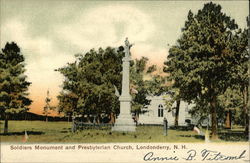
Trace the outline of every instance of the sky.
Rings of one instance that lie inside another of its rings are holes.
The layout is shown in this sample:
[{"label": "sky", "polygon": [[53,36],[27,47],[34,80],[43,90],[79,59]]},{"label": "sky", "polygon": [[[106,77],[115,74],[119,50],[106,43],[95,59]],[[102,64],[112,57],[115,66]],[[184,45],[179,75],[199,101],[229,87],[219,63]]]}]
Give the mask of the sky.
[{"label": "sky", "polygon": [[[108,46],[117,47],[124,44],[125,37],[128,37],[130,42],[135,44],[131,49],[132,58],[148,57],[151,64],[157,64],[161,67],[168,54],[168,50],[171,45],[174,45],[181,34],[181,29],[184,25],[189,10],[195,13],[200,9],[209,1],[187,1],[130,1],[66,0],[0,0],[0,7],[1,11],[0,18],[0,41],[1,49],[5,46],[6,42],[16,42],[20,47],[25,59],[28,79],[32,84],[29,89],[29,97],[34,101],[30,107],[30,111],[36,113],[41,114],[45,103],[46,94],[48,89],[52,98],[52,104],[56,105],[58,101],[56,97],[61,90],[63,76],[54,70],[74,61],[74,55],[81,53],[83,54],[93,48],[98,49],[100,46],[104,48]],[[246,18],[249,12],[249,5],[247,0],[241,1],[212,1],[222,6],[222,11],[235,20],[240,28],[246,28]]]}]

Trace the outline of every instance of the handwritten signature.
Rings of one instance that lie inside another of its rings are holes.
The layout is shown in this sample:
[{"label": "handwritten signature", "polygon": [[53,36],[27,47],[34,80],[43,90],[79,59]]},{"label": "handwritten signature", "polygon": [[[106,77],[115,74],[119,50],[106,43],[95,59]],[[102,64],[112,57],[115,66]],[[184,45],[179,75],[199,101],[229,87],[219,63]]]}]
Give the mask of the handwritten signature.
[{"label": "handwritten signature", "polygon": [[192,149],[188,151],[187,150],[186,156],[181,158],[176,155],[170,156],[157,156],[153,153],[155,152],[148,152],[148,153],[144,155],[143,160],[146,161],[165,161],[169,160],[173,161],[184,160],[190,161],[195,160],[199,158],[202,160],[200,161],[218,161],[235,160],[239,160],[245,158],[245,156],[246,150],[243,150],[240,154],[232,156],[222,154],[221,152],[205,149],[203,149],[199,154],[196,150]]}]

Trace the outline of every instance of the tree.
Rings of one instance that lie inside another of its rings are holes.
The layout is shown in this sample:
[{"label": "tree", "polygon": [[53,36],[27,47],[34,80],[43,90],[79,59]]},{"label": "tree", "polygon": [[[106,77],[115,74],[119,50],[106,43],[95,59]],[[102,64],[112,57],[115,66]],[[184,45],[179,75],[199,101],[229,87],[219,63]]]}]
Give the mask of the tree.
[{"label": "tree", "polygon": [[57,105],[58,111],[60,113],[64,113],[67,117],[68,115],[68,122],[70,118],[71,117],[73,116],[74,109],[74,107],[75,109],[77,104],[78,98],[74,93],[70,92],[61,91],[59,95],[57,97],[59,101],[58,107]]},{"label": "tree", "polygon": [[150,103],[150,100],[147,99],[147,91],[145,88],[145,83],[143,79],[143,75],[145,72],[146,66],[149,58],[143,57],[142,58],[133,60],[131,61],[130,72],[130,93],[132,96],[132,103],[131,108],[132,112],[134,112],[136,116],[136,119],[138,119],[141,108],[142,108]]},{"label": "tree", "polygon": [[248,134],[249,132],[249,82],[250,78],[249,71],[249,57],[250,59],[249,51],[249,47],[247,47],[248,43],[248,36],[247,36],[249,31],[245,30],[240,30],[232,37],[232,41],[231,48],[234,49],[235,56],[236,56],[231,64],[232,80],[232,84],[231,88],[240,90],[242,99],[243,107],[241,107],[244,113],[244,116],[242,117],[244,121],[245,129],[245,133]]},{"label": "tree", "polygon": [[28,106],[30,105],[32,101],[27,97],[28,95],[28,87],[29,87],[31,83],[26,80],[27,76],[24,74],[25,70],[24,57],[21,53],[20,49],[17,44],[13,42],[9,43],[7,42],[5,46],[2,50],[0,54],[0,110],[5,119],[4,129],[4,133],[8,133],[8,120],[11,115],[20,113],[25,112],[28,110]]},{"label": "tree", "polygon": [[224,93],[228,87],[232,85],[232,76],[230,69],[233,64],[231,64],[235,58],[237,54],[232,47],[232,38],[237,31],[238,26],[233,19],[221,12],[221,6],[211,2],[204,5],[203,9],[199,10],[196,16],[189,10],[188,18],[182,31],[182,36],[177,41],[177,45],[172,46],[169,51],[168,60],[164,63],[167,67],[165,72],[170,73],[169,80],[174,81],[173,87],[177,88],[181,90],[183,99],[189,102],[194,102],[201,112],[210,114],[212,121],[212,138],[217,138],[217,118],[218,96]]},{"label": "tree", "polygon": [[157,69],[156,65],[148,65],[148,58],[144,57],[139,58],[141,59],[136,59],[132,61],[130,69],[131,78],[130,79],[131,91],[132,99],[132,113],[133,111],[138,119],[139,113],[140,113],[142,108],[150,104],[150,100],[147,99],[147,96],[152,95],[159,95],[164,91],[163,86],[165,82],[164,78],[157,74],[153,74]]},{"label": "tree", "polygon": [[[76,111],[79,114],[90,116],[91,115],[96,115],[98,123],[100,121],[100,117],[102,114],[106,114],[110,115],[110,119],[114,119],[119,113],[120,104],[119,99],[115,94],[115,88],[117,88],[119,92],[121,92],[122,76],[122,59],[125,55],[121,46],[118,50],[109,47],[104,50],[101,48],[97,51],[93,49],[88,52],[84,55],[77,55],[75,63],[68,63],[65,67],[57,69],[60,73],[64,75],[65,79],[63,83],[63,90],[58,97],[59,101],[59,111],[62,111],[66,114],[71,114]],[[144,75],[149,74],[155,71],[156,67],[153,65],[148,68],[146,67],[148,59],[145,56],[140,59],[132,60],[130,70],[130,87],[133,100],[132,101],[132,111],[138,114],[143,106],[148,105],[150,101],[147,99],[147,95],[151,93],[148,88],[150,84],[150,80],[144,80]]]},{"label": "tree", "polygon": [[[224,93],[224,94],[218,96],[218,108],[221,109],[220,115],[217,116],[222,118],[223,121],[226,112],[227,117],[225,118],[229,118],[229,122],[234,121],[234,123],[240,125],[244,125],[244,118],[243,99],[241,91],[239,85],[237,88],[236,86],[232,89],[233,88],[228,88]],[[230,126],[231,128],[231,123]]]},{"label": "tree", "polygon": [[50,101],[51,103],[52,98],[49,97],[49,90],[47,90],[47,97],[45,99],[45,103],[47,104],[45,104],[43,113],[46,117],[46,122],[48,122],[48,115],[52,113],[50,111],[55,109],[55,107],[51,106]]},{"label": "tree", "polygon": [[118,51],[113,48],[108,47],[105,50],[101,48],[97,51],[93,49],[83,55],[76,55],[76,61],[73,63],[68,63],[65,67],[57,69],[60,73],[64,75],[65,79],[63,83],[63,90],[58,97],[59,101],[59,109],[62,111],[71,113],[75,112],[82,115],[87,115],[88,119],[90,115],[96,115],[97,119],[97,122],[99,122],[101,118],[101,114],[115,115],[119,113],[119,104],[118,97],[115,96],[115,91],[114,86],[121,90],[121,79],[122,62],[123,52],[118,50]]},{"label": "tree", "polygon": [[[174,88],[171,86],[167,86],[168,92],[167,96],[168,96],[167,100],[165,101],[166,103],[167,108],[169,108],[168,111],[176,110],[175,111],[175,122],[174,124],[176,128],[178,125],[179,116],[180,104],[181,101],[180,90],[176,88]],[[175,105],[173,104],[176,103]]]}]

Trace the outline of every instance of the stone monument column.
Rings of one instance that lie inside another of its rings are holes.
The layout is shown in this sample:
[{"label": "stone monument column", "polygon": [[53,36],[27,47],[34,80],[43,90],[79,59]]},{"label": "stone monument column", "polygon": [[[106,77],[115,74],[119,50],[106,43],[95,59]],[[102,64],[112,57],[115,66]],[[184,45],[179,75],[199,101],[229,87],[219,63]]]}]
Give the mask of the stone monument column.
[{"label": "stone monument column", "polygon": [[129,77],[130,59],[131,61],[130,54],[130,49],[132,46],[129,42],[127,38],[126,38],[125,42],[125,46],[124,48],[125,52],[125,56],[122,61],[123,61],[122,82],[122,90],[120,98],[119,96],[120,106],[120,113],[117,119],[116,120],[114,127],[113,126],[112,131],[116,131],[133,132],[135,131],[135,124],[132,118],[131,111],[131,102],[132,98],[129,92]]}]

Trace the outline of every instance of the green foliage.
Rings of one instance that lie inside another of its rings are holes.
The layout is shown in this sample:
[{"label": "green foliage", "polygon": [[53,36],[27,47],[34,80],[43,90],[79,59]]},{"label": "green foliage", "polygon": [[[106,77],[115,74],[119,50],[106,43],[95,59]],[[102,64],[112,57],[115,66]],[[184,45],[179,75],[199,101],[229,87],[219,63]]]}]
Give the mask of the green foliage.
[{"label": "green foliage", "polygon": [[218,96],[218,100],[219,106],[217,107],[221,108],[222,112],[221,113],[221,117],[220,115],[218,116],[223,118],[223,113],[224,115],[226,110],[227,111],[231,110],[234,116],[233,117],[234,124],[242,125],[244,124],[244,120],[243,115],[244,115],[243,110],[243,96],[239,88],[233,88],[235,89],[228,88],[223,95]]},{"label": "green foliage", "polygon": [[156,65],[152,65],[148,67],[147,73],[151,73],[157,70],[157,69]]},{"label": "green foliage", "polygon": [[131,85],[132,89],[136,89],[137,93],[133,93],[133,91],[131,91],[132,97],[133,97],[132,106],[132,111],[136,112],[140,112],[143,107],[150,104],[150,100],[147,99],[147,96],[152,95],[159,95],[163,93],[165,89],[165,78],[158,74],[154,74],[157,69],[156,65],[152,65],[148,66],[148,58],[144,57],[141,57],[141,58],[131,62],[130,72],[131,78],[130,77]]},{"label": "green foliage", "polygon": [[[97,51],[93,49],[84,55],[77,55],[75,63],[68,63],[65,67],[57,69],[60,73],[64,75],[65,79],[63,83],[63,90],[58,97],[59,101],[59,111],[63,112],[67,115],[72,115],[72,111],[82,115],[89,115],[94,114],[99,115],[103,113],[108,114],[114,113],[119,115],[119,102],[118,98],[115,94],[115,86],[117,87],[119,92],[121,92],[122,76],[122,59],[124,56],[123,49],[116,50],[109,47],[104,50],[101,48]],[[143,58],[132,60],[130,63],[130,86],[132,98],[132,111],[139,113],[142,107],[150,103],[146,96],[160,90],[153,90],[161,85],[159,83],[164,83],[159,76],[144,80],[144,74],[151,75],[156,69],[155,64],[147,68],[148,58],[142,57]]]},{"label": "green foliage", "polygon": [[102,113],[110,114],[112,112],[118,113],[119,106],[118,97],[115,96],[115,92],[114,85],[121,91],[121,73],[122,68],[121,66],[123,54],[122,52],[118,52],[114,49],[109,47],[104,50],[101,48],[97,51],[93,49],[88,52],[84,55],[80,55],[76,56],[76,61],[73,63],[68,63],[67,66],[58,69],[59,72],[64,75],[65,79],[63,83],[63,90],[58,97],[59,101],[59,110],[67,113],[65,114],[70,114],[74,111],[79,114],[95,114],[99,115]]},{"label": "green foliage", "polygon": [[168,111],[172,111],[173,110],[177,108],[175,107],[173,107],[174,102],[179,101],[177,100],[181,100],[179,94],[180,93],[179,89],[175,88],[174,88],[171,86],[167,86],[166,88],[168,92],[169,93],[165,95],[166,99],[165,104],[168,109]]},{"label": "green foliage", "polygon": [[5,115],[9,115],[19,113],[28,110],[28,106],[31,104],[31,100],[27,97],[28,95],[28,87],[29,87],[31,83],[26,80],[27,76],[24,74],[25,70],[24,57],[21,53],[20,49],[16,43],[12,42],[13,43],[7,43],[0,53],[0,113],[8,117]]},{"label": "green foliage", "polygon": [[221,111],[220,109],[216,110],[218,106],[218,96],[224,94],[225,91],[235,83],[239,83],[235,73],[232,73],[232,69],[235,69],[235,65],[247,47],[239,38],[241,34],[241,30],[237,30],[238,27],[234,20],[225,14],[221,12],[221,6],[211,2],[204,5],[203,9],[199,10],[196,15],[189,11],[187,20],[183,29],[182,30],[182,36],[177,40],[177,44],[171,47],[169,51],[168,61],[165,62],[166,67],[164,71],[170,74],[168,80],[174,81],[173,87],[181,90],[181,98],[189,102],[194,101],[197,105],[196,109],[199,109],[203,113],[212,113],[212,122],[213,134],[216,135],[216,113]]},{"label": "green foliage", "polygon": [[143,75],[145,74],[147,62],[148,62],[148,58],[144,57],[140,58],[142,59],[135,59],[135,61],[131,61],[130,74],[130,83],[132,99],[132,111],[136,112],[140,112],[140,109],[144,106],[149,104],[150,102],[151,101],[146,99],[146,98],[148,94],[147,90],[144,88],[146,87],[145,83],[143,79]]},{"label": "green foliage", "polygon": [[241,105],[240,109],[235,109],[235,113],[236,117],[235,121],[241,124],[245,124],[245,133],[248,134],[249,130],[249,82],[250,78],[249,67],[249,48],[247,45],[249,41],[247,36],[249,36],[249,28],[248,31],[246,30],[241,31],[241,30],[238,31],[233,39],[233,42],[232,47],[235,51],[236,55],[234,62],[233,62],[231,67],[232,77],[232,84],[231,88],[233,89],[237,89],[238,90],[238,94],[240,94],[241,99],[240,101],[242,105]]},{"label": "green foliage", "polygon": [[192,100],[198,96],[202,96],[211,100],[211,94],[217,95],[226,90],[228,83],[227,83],[230,73],[227,68],[228,68],[227,62],[231,55],[231,49],[229,46],[231,43],[229,37],[232,33],[231,31],[236,29],[237,25],[231,19],[221,12],[221,7],[212,3],[206,4],[203,9],[198,11],[198,14],[194,16],[191,10],[188,15],[188,19],[185,24],[185,26],[182,30],[183,33],[181,37],[177,42],[177,45],[172,47],[169,51],[168,61],[165,63],[168,67],[167,72],[171,73],[170,80],[175,80],[174,86],[181,89],[185,94],[185,99]]},{"label": "green foliage", "polygon": [[151,74],[148,80],[145,80],[147,88],[146,86],[146,88],[148,91],[150,95],[157,96],[161,95],[167,91],[166,84],[165,86],[166,81],[165,77],[159,74]]}]

